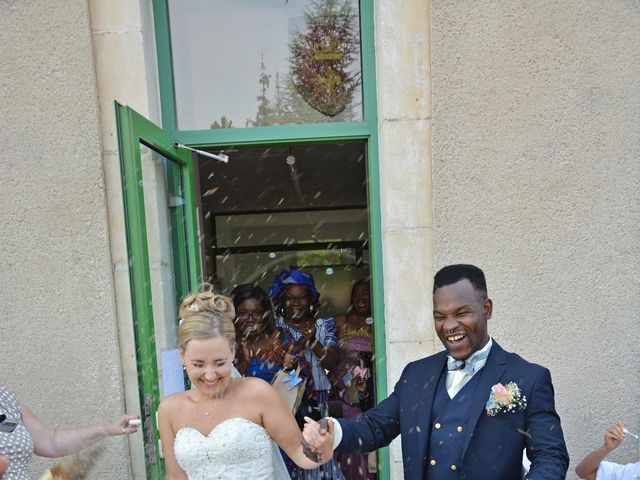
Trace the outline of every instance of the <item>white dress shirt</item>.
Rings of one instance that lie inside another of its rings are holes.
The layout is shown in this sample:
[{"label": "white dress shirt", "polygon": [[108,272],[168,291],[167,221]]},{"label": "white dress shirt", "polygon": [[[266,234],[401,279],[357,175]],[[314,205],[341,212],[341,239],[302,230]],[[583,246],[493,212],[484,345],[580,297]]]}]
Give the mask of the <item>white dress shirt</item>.
[{"label": "white dress shirt", "polygon": [[[446,387],[450,398],[453,399],[457,393],[461,390],[468,381],[483,368],[486,363],[488,356],[482,360],[479,360],[476,364],[477,366],[473,375],[470,375],[461,370],[453,370],[447,372]],[[489,352],[493,343],[491,336],[489,340],[485,346],[480,350],[471,355],[469,358],[470,359],[485,352]],[[448,358],[452,358],[449,354]]]}]

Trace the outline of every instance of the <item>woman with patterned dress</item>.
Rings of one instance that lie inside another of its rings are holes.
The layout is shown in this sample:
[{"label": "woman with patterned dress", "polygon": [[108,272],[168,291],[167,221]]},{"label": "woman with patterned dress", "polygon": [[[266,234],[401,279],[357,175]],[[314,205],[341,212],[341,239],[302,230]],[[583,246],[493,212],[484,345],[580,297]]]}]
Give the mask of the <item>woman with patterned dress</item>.
[{"label": "woman with patterned dress", "polygon": [[[296,362],[300,365],[301,376],[307,379],[305,390],[301,404],[296,415],[299,425],[304,426],[304,416],[318,419],[329,411],[327,405],[330,387],[330,383],[325,371],[334,368],[338,359],[337,340],[335,334],[335,322],[333,318],[315,318],[319,301],[319,295],[312,276],[296,268],[280,272],[274,280],[268,292],[277,311],[276,326],[282,331],[283,344],[287,351],[296,356]],[[345,479],[334,458],[331,461],[314,470],[300,470],[300,480],[341,480]]]},{"label": "woman with patterned dress", "polygon": [[[344,314],[340,314],[335,317],[337,334],[340,350],[340,357],[338,365],[332,371],[330,377],[333,386],[331,398],[341,402],[344,418],[356,417],[373,404],[372,345],[372,325],[369,281],[365,279],[354,283],[351,294],[351,312]],[[378,476],[374,473],[369,473],[368,462],[368,454],[352,454],[336,453],[335,455],[344,475],[347,480],[374,480]]]},{"label": "woman with patterned dress", "polygon": [[[236,368],[242,376],[261,378],[270,384],[275,376],[281,369],[291,369],[296,358],[283,347],[281,331],[275,327],[275,319],[271,302],[266,292],[258,286],[251,284],[243,284],[237,286],[230,295],[234,303],[236,313],[235,324],[238,347],[236,349]],[[299,468],[287,455],[284,451],[280,450],[289,474],[293,480],[297,480]]]},{"label": "woman with patterned dress", "polygon": [[0,383],[0,418],[3,414],[6,421],[17,422],[14,429],[4,428],[0,430],[0,455],[7,457],[10,463],[2,480],[31,480],[28,470],[28,463],[34,453],[39,456],[51,458],[65,456],[77,452],[106,437],[134,433],[138,427],[128,425],[128,421],[137,418],[131,415],[124,415],[111,424],[91,426],[77,429],[61,430],[50,430],[39,421],[27,407],[19,403],[14,392],[5,385]]}]

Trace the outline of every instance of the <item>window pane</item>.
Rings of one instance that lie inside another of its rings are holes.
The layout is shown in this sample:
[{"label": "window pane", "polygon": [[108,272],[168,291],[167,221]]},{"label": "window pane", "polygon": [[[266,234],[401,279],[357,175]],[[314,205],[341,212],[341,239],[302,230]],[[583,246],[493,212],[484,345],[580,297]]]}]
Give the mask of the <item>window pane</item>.
[{"label": "window pane", "polygon": [[358,0],[168,0],[178,128],[182,130],[332,122],[359,121],[363,120]]},{"label": "window pane", "polygon": [[[174,259],[174,233],[172,229],[172,219],[184,218],[185,205],[183,199],[183,179],[178,166],[157,152],[141,143],[140,148],[145,211],[146,230],[152,297],[154,339],[157,356],[158,377],[160,394],[164,396],[176,390],[176,385],[181,383],[181,371],[164,371],[164,365],[161,359],[164,352],[177,349],[178,306]],[[172,380],[169,385],[165,385],[164,378]],[[184,224],[178,224],[175,228],[185,229]],[[144,342],[151,339],[139,339]]]}]

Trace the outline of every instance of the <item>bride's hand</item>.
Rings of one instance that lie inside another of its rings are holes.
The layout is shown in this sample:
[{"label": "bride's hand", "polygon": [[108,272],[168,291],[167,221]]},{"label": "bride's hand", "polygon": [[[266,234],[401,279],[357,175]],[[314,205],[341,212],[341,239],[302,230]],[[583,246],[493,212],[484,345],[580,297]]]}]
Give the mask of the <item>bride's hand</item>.
[{"label": "bride's hand", "polygon": [[305,423],[303,431],[303,439],[311,448],[313,450],[320,455],[320,459],[318,463],[326,463],[332,458],[333,454],[334,428],[332,418],[326,418],[327,426],[325,430],[322,420],[320,423],[315,421],[308,417],[305,417]]}]

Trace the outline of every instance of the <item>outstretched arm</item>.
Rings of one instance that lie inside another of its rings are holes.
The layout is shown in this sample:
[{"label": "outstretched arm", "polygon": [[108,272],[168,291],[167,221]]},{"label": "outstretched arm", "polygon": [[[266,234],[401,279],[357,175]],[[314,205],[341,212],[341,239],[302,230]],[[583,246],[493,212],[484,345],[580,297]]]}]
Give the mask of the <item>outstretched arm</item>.
[{"label": "outstretched arm", "polygon": [[399,396],[396,390],[386,399],[376,406],[368,410],[360,416],[354,418],[337,420],[340,424],[343,433],[342,440],[335,450],[346,453],[359,453],[370,452],[389,445],[400,433],[399,402]]},{"label": "outstretched arm", "polygon": [[128,425],[128,421],[138,417],[131,415],[123,415],[111,424],[95,425],[76,429],[52,430],[43,425],[27,407],[21,405],[22,413],[22,422],[32,438],[35,453],[40,456],[47,457],[58,457],[72,454],[97,442],[108,436],[114,436],[133,433],[137,431],[137,427]]},{"label": "outstretched arm", "polygon": [[541,480],[565,478],[569,463],[569,458],[563,435],[559,417],[555,410],[554,401],[554,391],[550,374],[547,369],[542,369],[535,382],[529,398],[526,413],[526,447],[527,455],[531,462],[531,469],[524,479],[531,480]]},{"label": "outstretched arm", "polygon": [[620,445],[624,438],[624,425],[620,420],[617,423],[608,428],[605,434],[603,445],[588,454],[576,467],[575,472],[580,478],[588,480],[595,480],[598,469],[600,464],[609,453]]},{"label": "outstretched arm", "polygon": [[[299,467],[306,469],[313,469],[331,459],[330,455],[326,458],[322,457],[319,462],[314,462],[303,453],[302,435],[293,415],[283,398],[266,382],[257,381],[262,411],[261,416],[263,425],[271,437]],[[326,453],[332,451],[333,428],[331,424],[329,432],[320,443],[320,449]]]}]

